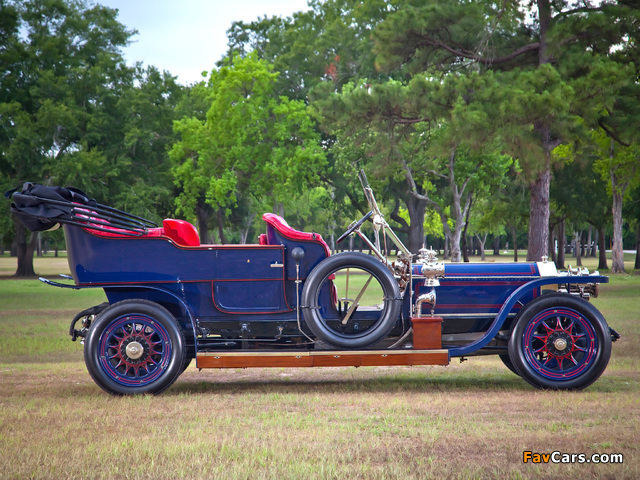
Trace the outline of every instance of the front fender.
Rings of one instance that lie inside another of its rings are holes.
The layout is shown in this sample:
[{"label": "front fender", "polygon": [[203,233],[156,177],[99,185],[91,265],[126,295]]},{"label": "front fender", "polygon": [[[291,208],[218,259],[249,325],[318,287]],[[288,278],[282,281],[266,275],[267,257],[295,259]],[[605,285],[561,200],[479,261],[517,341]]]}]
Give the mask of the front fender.
[{"label": "front fender", "polygon": [[601,283],[608,283],[610,278],[603,276],[584,276],[546,277],[530,281],[516,289],[508,298],[502,306],[489,328],[483,336],[473,342],[466,345],[449,349],[450,357],[462,356],[470,354],[484,347],[495,338],[511,311],[519,300],[534,290],[546,285]]}]

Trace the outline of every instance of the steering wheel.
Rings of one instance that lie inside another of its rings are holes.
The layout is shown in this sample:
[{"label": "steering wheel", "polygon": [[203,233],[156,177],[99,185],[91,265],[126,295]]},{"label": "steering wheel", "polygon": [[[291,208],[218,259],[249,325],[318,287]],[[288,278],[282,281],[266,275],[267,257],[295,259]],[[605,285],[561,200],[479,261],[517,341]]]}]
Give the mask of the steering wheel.
[{"label": "steering wheel", "polygon": [[345,233],[342,234],[336,241],[336,243],[340,243],[357,229],[368,219],[373,215],[373,211],[370,211],[359,220],[350,226]]}]

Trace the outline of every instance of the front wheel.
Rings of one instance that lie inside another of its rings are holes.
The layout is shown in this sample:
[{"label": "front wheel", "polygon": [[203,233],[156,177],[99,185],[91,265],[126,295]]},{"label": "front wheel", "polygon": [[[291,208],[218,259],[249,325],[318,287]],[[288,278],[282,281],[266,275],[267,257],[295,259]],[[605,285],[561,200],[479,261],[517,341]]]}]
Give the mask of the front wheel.
[{"label": "front wheel", "polygon": [[539,297],[528,304],[518,316],[509,341],[509,356],[512,363],[522,378],[537,388],[562,389],[582,389],[596,381],[606,368],[611,354],[611,336],[606,322],[599,311],[585,300],[565,294],[554,294]]},{"label": "front wheel", "polygon": [[85,362],[92,379],[106,392],[116,395],[147,394],[158,394],[170,386],[182,372],[186,354],[184,335],[173,316],[164,308],[156,303],[144,300],[126,300],[114,304],[103,311],[92,324],[86,337],[84,349]]},{"label": "front wheel", "polygon": [[387,268],[377,259],[361,253],[345,252],[330,257],[317,265],[306,280],[302,294],[302,302],[306,324],[318,339],[334,347],[350,349],[366,348],[373,345],[386,337],[394,326],[400,314],[402,300],[397,282]]}]

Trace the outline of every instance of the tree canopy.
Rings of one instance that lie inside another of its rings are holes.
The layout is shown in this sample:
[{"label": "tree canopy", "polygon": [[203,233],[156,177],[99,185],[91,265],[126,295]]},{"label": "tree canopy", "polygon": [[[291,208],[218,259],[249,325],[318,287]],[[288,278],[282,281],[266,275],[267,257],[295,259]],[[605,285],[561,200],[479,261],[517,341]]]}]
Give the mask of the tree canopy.
[{"label": "tree canopy", "polygon": [[[274,89],[278,75],[266,61],[258,59],[253,54],[243,58],[237,56],[217,70],[213,70],[207,83],[198,87],[209,107],[204,120],[190,116],[175,123],[175,129],[181,139],[172,147],[171,156],[175,163],[174,172],[177,181],[183,190],[177,200],[180,210],[194,218],[198,209],[202,212],[204,200],[217,213],[220,242],[225,243],[223,219],[235,215],[236,219],[248,227],[257,212],[268,210],[317,183],[317,171],[325,166],[325,155],[319,144],[319,139],[304,102],[276,95]],[[200,216],[201,230],[205,227]]]},{"label": "tree canopy", "polygon": [[[640,11],[631,0],[530,0],[517,2],[410,0],[309,0],[309,8],[288,18],[260,18],[250,22],[234,22],[228,31],[228,53],[213,67],[206,81],[186,87],[177,84],[174,77],[151,66],[126,66],[121,52],[136,32],[118,22],[117,11],[82,0],[0,0],[0,60],[5,68],[0,77],[0,184],[7,190],[25,181],[77,186],[101,201],[153,219],[177,215],[197,222],[203,242],[245,242],[255,233],[262,212],[270,210],[295,217],[301,227],[327,229],[329,239],[366,208],[355,173],[364,166],[387,215],[415,253],[428,237],[444,236],[454,261],[465,259],[464,238],[475,233],[482,245],[488,236],[510,234],[512,246],[527,246],[528,260],[539,260],[553,249],[553,238],[595,226],[602,251],[605,235],[612,235],[615,271],[622,271],[622,236],[637,224],[624,224],[638,191],[640,100]],[[33,274],[31,259],[36,238],[10,222],[6,208],[0,216],[4,244],[12,240],[18,252],[18,274]],[[578,206],[589,191],[589,184],[598,204],[587,210]]]},{"label": "tree canopy", "polygon": [[[172,182],[165,150],[171,141],[173,114],[182,90],[173,77],[154,68],[127,67],[120,52],[134,32],[118,22],[116,10],[80,1],[35,0],[23,3],[3,2],[0,27],[3,40],[0,55],[4,70],[0,80],[0,183],[6,191],[28,181],[59,185],[71,185],[88,191],[100,201],[157,219],[171,211]],[[15,224],[15,237],[18,259],[17,275],[33,275],[32,257],[35,246],[35,235],[28,236],[21,225]],[[9,209],[2,209],[5,219]]]}]

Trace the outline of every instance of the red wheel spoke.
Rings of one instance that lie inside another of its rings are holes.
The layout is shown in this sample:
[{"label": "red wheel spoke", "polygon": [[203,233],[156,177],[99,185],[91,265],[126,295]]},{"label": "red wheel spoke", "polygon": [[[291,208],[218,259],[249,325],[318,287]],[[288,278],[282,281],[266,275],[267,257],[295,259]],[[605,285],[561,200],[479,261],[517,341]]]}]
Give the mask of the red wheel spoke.
[{"label": "red wheel spoke", "polygon": [[546,329],[547,334],[554,332],[554,329],[548,326],[545,319],[545,321],[542,322],[542,326]]},{"label": "red wheel spoke", "polygon": [[555,330],[558,331],[563,331],[561,318],[559,316],[557,317],[556,318],[556,325]]}]

